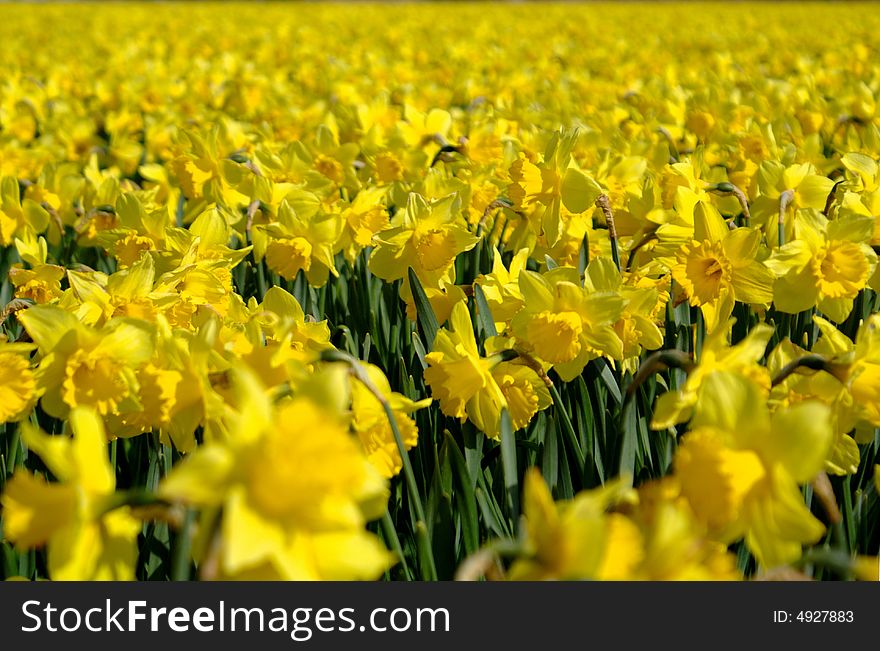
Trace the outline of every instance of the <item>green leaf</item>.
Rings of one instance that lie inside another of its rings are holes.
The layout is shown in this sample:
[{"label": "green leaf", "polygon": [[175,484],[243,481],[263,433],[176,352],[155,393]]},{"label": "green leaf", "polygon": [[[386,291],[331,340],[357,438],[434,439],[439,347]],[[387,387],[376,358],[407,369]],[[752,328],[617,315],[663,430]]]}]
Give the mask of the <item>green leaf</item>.
[{"label": "green leaf", "polygon": [[456,510],[460,518],[462,533],[462,541],[466,554],[471,554],[477,551],[479,547],[479,524],[477,512],[477,504],[475,492],[475,481],[470,477],[465,459],[455,440],[447,430],[444,434],[444,441],[440,456],[448,455],[452,470],[455,489]]},{"label": "green leaf", "polygon": [[508,533],[491,507],[487,497],[487,492],[481,486],[475,490],[475,496],[481,512],[483,520],[486,525],[496,537],[506,537]]},{"label": "green leaf", "polygon": [[412,331],[412,342],[414,350],[423,370],[427,368],[426,353],[424,346],[418,336],[418,332]]},{"label": "green leaf", "polygon": [[606,363],[601,363],[600,361],[601,367],[600,376],[617,404],[620,405],[622,402],[622,396],[619,387],[611,369]]},{"label": "green leaf", "polygon": [[545,482],[552,491],[557,485],[559,474],[559,455],[557,429],[553,426],[547,427],[543,413],[539,413],[540,422],[543,438],[543,445],[541,463],[540,465]]},{"label": "green leaf", "polygon": [[516,452],[516,441],[508,409],[501,409],[500,423],[501,437],[501,456],[505,487],[512,520],[515,524],[519,517],[519,487]]},{"label": "green leaf", "polygon": [[414,270],[411,268],[408,269],[408,277],[413,298],[417,314],[417,320],[422,332],[427,349],[431,349],[439,327],[439,323],[426,294]]},{"label": "green leaf", "polygon": [[475,487],[481,475],[481,463],[483,456],[483,449],[485,438],[482,433],[478,432],[474,426],[468,421],[463,425],[462,430],[465,448],[464,452],[467,468],[472,480]]},{"label": "green leaf", "polygon": [[490,309],[481,286],[477,284],[474,287],[474,296],[477,308],[477,316],[480,324],[486,337],[492,337],[497,335],[497,331],[495,325]]},{"label": "green leaf", "polygon": [[638,417],[635,406],[637,401],[629,401],[623,410],[621,417],[620,432],[621,440],[620,447],[619,476],[633,478],[635,471],[636,454],[638,441],[637,421]]}]

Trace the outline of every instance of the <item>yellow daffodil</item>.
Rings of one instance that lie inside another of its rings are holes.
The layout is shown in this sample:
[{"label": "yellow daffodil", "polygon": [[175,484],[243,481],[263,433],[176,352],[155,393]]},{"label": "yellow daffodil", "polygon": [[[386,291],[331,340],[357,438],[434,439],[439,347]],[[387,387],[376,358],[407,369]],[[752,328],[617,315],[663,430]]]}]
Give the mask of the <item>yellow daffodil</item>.
[{"label": "yellow daffodil", "polygon": [[693,408],[697,404],[704,382],[716,372],[734,373],[749,379],[768,392],[770,388],[770,378],[766,369],[757,363],[763,356],[773,332],[772,328],[764,324],[756,325],[742,341],[730,347],[728,337],[732,323],[728,323],[728,329],[720,328],[707,338],[694,368],[690,371],[684,384],[680,389],[666,392],[659,396],[654,406],[651,427],[655,429],[663,429],[688,420],[693,413]]},{"label": "yellow daffodil", "polygon": [[795,313],[816,307],[836,322],[841,323],[851,312],[854,298],[867,284],[877,265],[877,256],[868,243],[873,235],[874,219],[866,216],[845,216],[829,221],[817,211],[805,211],[796,229],[798,239],[789,242],[773,252],[766,265],[778,276],[773,291],[774,306],[781,311]]},{"label": "yellow daffodil", "polygon": [[457,303],[452,309],[448,329],[444,328],[438,331],[431,352],[425,357],[429,367],[424,372],[425,381],[445,414],[463,421],[468,418],[482,431],[492,438],[500,438],[500,411],[508,405],[491,371],[492,367],[501,360],[481,357],[477,345],[469,312],[464,303]]},{"label": "yellow daffodil", "polygon": [[390,424],[382,404],[372,390],[377,390],[389,403],[406,449],[414,447],[418,442],[418,430],[415,422],[410,414],[429,405],[432,400],[428,398],[415,402],[400,394],[392,391],[387,379],[381,369],[373,365],[365,365],[368,377],[373,386],[368,387],[358,380],[352,380],[351,393],[352,426],[359,438],[370,461],[384,477],[390,478],[400,473],[402,462]]},{"label": "yellow daffodil", "polygon": [[230,578],[241,576],[295,580],[324,579],[374,579],[391,564],[391,558],[378,539],[363,528],[367,520],[381,515],[388,492],[380,473],[370,464],[337,416],[304,397],[273,405],[255,378],[242,372],[236,376],[240,402],[238,410],[229,415],[228,438],[203,445],[165,479],[159,493],[166,498],[208,507],[222,507],[219,558],[221,575]]},{"label": "yellow daffodil", "polygon": [[384,190],[377,188],[371,188],[360,190],[354,200],[342,210],[342,217],[344,221],[342,232],[336,246],[344,252],[347,260],[353,263],[359,253],[366,247],[372,245],[374,237],[381,231],[388,226],[389,220],[387,210],[383,204],[385,194]]},{"label": "yellow daffodil", "polygon": [[48,225],[50,217],[47,211],[39,204],[31,199],[22,200],[18,180],[14,177],[4,175],[0,181],[0,246],[7,247],[13,244],[15,238],[29,230],[36,233],[42,233]]},{"label": "yellow daffodil", "polygon": [[522,249],[514,255],[507,269],[503,264],[501,254],[496,250],[493,259],[493,264],[491,273],[483,275],[475,281],[480,286],[485,296],[497,329],[503,331],[512,318],[522,309],[524,302],[519,286],[519,275],[526,267],[528,256],[528,249]]},{"label": "yellow daffodil", "polygon": [[262,228],[266,236],[265,260],[270,269],[287,279],[294,279],[301,270],[313,286],[321,286],[325,284],[330,274],[338,275],[333,258],[333,249],[341,231],[342,224],[340,216],[331,213],[323,214],[318,212],[302,215],[294,211],[293,207],[286,201],[282,201],[277,217],[277,221]]},{"label": "yellow daffodil", "polygon": [[[787,167],[778,161],[766,160],[760,166],[756,175],[759,196],[752,204],[752,213],[758,223],[764,223],[768,244],[772,247],[779,246],[777,225],[781,208],[784,208],[783,223],[785,241],[790,241],[794,236],[802,211],[822,210],[834,185],[834,181],[818,173],[814,166],[809,163],[794,164]],[[786,202],[782,195],[790,192],[790,198]]]},{"label": "yellow daffodil", "polygon": [[642,351],[659,349],[663,343],[663,336],[656,322],[656,315],[662,307],[660,292],[654,287],[639,287],[626,284],[620,272],[609,257],[600,257],[591,261],[586,270],[585,286],[595,291],[617,292],[625,301],[625,306],[620,317],[613,326],[623,345],[622,356],[625,365],[634,368]]},{"label": "yellow daffodil", "polygon": [[3,491],[4,536],[22,550],[46,544],[48,548],[48,570],[50,578],[57,580],[133,580],[137,555],[136,538],[142,527],[132,516],[128,507],[118,505],[114,491],[116,479],[106,453],[106,437],[99,414],[87,408],[77,408],[70,412],[70,425],[73,437],[48,435],[27,424],[23,425],[23,440],[43,461],[58,481],[52,484],[24,470],[15,473]]},{"label": "yellow daffodil", "polygon": [[728,580],[738,578],[731,555],[720,545],[702,537],[700,526],[685,504],[664,495],[658,499],[661,489],[651,489],[648,500],[642,505],[638,496],[618,484],[610,484],[600,489],[581,492],[569,501],[554,503],[540,473],[533,467],[526,475],[524,491],[525,540],[526,553],[511,566],[510,578],[514,580]]},{"label": "yellow daffodil", "polygon": [[512,183],[508,187],[507,193],[518,209],[534,215],[539,225],[537,232],[546,238],[548,246],[554,246],[562,234],[561,205],[573,213],[581,213],[592,207],[595,200],[603,191],[595,181],[573,166],[571,155],[579,134],[574,130],[562,130],[550,139],[541,161],[536,164],[524,157],[518,158],[511,166],[509,172]]},{"label": "yellow daffodil", "polygon": [[511,569],[510,578],[514,580],[626,578],[643,556],[643,541],[638,529],[626,516],[606,512],[610,507],[628,496],[620,487],[610,486],[590,492],[586,490],[569,502],[555,504],[539,471],[533,467],[526,473],[523,501],[524,508],[527,556],[516,561]]},{"label": "yellow daffodil", "polygon": [[623,314],[626,301],[615,292],[602,290],[592,291],[585,289],[575,269],[560,267],[543,274],[523,270],[519,275],[519,287],[526,306],[512,319],[511,326],[516,337],[541,360],[553,366],[565,382],[579,375],[589,360],[603,355],[615,359],[623,359],[623,343],[613,326]]},{"label": "yellow daffodil", "polygon": [[38,348],[40,359],[37,374],[42,406],[48,413],[60,418],[66,416],[70,409],[80,406],[91,407],[102,415],[138,410],[136,370],[152,356],[154,342],[154,333],[147,323],[129,319],[114,319],[101,329],[94,329],[83,325],[71,314],[58,307],[45,305],[30,308],[17,315]]},{"label": "yellow daffodil", "polygon": [[719,372],[706,379],[690,432],[685,435],[676,457],[675,473],[682,486],[682,492],[696,512],[723,542],[729,542],[742,536],[760,564],[770,568],[797,560],[802,553],[802,545],[816,542],[826,530],[804,503],[798,485],[811,481],[822,469],[833,439],[829,408],[821,403],[808,401],[770,415],[765,407],[762,389],[740,375]]},{"label": "yellow daffodil", "polygon": [[370,270],[379,277],[387,281],[403,278],[408,287],[407,269],[412,268],[424,286],[434,288],[438,287],[441,280],[451,281],[452,264],[457,255],[474,247],[479,240],[465,228],[461,213],[459,197],[454,194],[430,203],[419,195],[412,193],[408,197],[405,209],[398,212],[391,220],[391,227],[378,235],[378,243],[370,257]]},{"label": "yellow daffodil", "polygon": [[773,273],[760,260],[761,232],[748,228],[738,228],[731,231],[716,210],[699,210],[695,211],[694,240],[680,248],[676,255],[672,273],[673,277],[685,293],[691,305],[701,307],[708,333],[726,323],[733,309],[734,301],[760,305],[769,304],[773,298]]},{"label": "yellow daffodil", "polygon": [[30,344],[0,342],[0,423],[12,422],[26,417],[39,397],[36,376],[29,357],[35,347]]}]

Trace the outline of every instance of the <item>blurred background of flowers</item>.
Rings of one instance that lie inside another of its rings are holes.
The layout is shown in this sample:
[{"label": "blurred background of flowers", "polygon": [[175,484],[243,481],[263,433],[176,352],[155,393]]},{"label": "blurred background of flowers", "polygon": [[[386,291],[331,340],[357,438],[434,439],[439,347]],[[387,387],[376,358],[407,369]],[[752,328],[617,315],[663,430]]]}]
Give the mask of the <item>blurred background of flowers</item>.
[{"label": "blurred background of flowers", "polygon": [[133,3],[124,5],[7,5],[0,7],[0,556],[0,577],[67,579],[424,579],[877,579],[880,535],[880,270],[880,56],[875,45],[880,16],[858,4],[444,4],[404,5]]}]

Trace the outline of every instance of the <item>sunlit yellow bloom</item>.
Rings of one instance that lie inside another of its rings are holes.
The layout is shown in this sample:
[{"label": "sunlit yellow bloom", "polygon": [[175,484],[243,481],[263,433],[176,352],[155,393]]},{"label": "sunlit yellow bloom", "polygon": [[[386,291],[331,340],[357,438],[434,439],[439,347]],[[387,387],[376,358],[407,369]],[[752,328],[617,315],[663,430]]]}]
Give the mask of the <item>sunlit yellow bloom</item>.
[{"label": "sunlit yellow bloom", "polygon": [[682,486],[682,492],[697,513],[724,543],[743,537],[760,564],[772,568],[796,560],[801,556],[802,545],[816,542],[826,530],[805,505],[798,485],[811,481],[822,469],[833,439],[829,408],[820,402],[804,402],[769,415],[761,389],[748,379],[732,373],[718,372],[707,378],[696,409],[696,414],[677,454],[675,474]]},{"label": "sunlit yellow bloom", "polygon": [[18,420],[27,416],[38,398],[38,389],[34,371],[29,358],[34,347],[28,344],[0,343],[0,423],[4,423]]},{"label": "sunlit yellow bloom", "polygon": [[189,131],[182,134],[183,141],[186,145],[185,152],[170,162],[170,166],[185,195],[190,198],[204,198],[230,207],[235,206],[246,205],[247,197],[238,191],[230,180],[236,178],[238,163],[223,156],[222,149],[228,145],[230,139],[234,140],[235,136],[230,133],[235,129],[228,120],[223,120],[214,125],[213,129],[205,134]]},{"label": "sunlit yellow bloom", "polygon": [[375,236],[388,225],[389,221],[387,210],[383,204],[385,192],[379,188],[362,189],[352,203],[343,209],[342,214],[344,225],[337,247],[342,249],[349,261],[353,263],[358,254],[366,247],[371,245]]},{"label": "sunlit yellow bloom", "polygon": [[57,307],[46,305],[29,308],[18,315],[39,351],[40,361],[37,373],[38,385],[42,393],[41,404],[48,413],[61,419],[72,407],[89,406],[102,415],[135,411],[139,408],[136,397],[138,385],[135,370],[151,357],[153,349],[153,333],[146,323],[124,319],[115,319],[99,330],[84,326],[69,313]]},{"label": "sunlit yellow bloom", "polygon": [[563,231],[561,212],[562,205],[572,213],[581,213],[593,207],[594,202],[603,190],[594,180],[572,165],[572,151],[576,144],[578,131],[569,129],[554,134],[548,144],[541,161],[536,164],[522,156],[511,165],[509,173],[512,182],[507,189],[508,195],[516,207],[536,219],[538,225],[536,231],[546,239],[547,245],[551,247],[557,243]]},{"label": "sunlit yellow bloom", "polygon": [[622,341],[614,329],[615,322],[622,316],[626,301],[614,291],[589,291],[583,287],[576,269],[560,267],[543,274],[523,270],[519,275],[519,287],[524,300],[524,308],[512,319],[511,326],[514,333],[537,357],[553,366],[563,380],[568,381],[577,376],[590,359],[605,355],[613,359],[622,359],[623,353]]},{"label": "sunlit yellow bloom", "polygon": [[793,313],[816,307],[838,323],[844,321],[851,311],[854,298],[866,285],[877,265],[877,255],[868,244],[873,234],[874,222],[871,217],[851,215],[828,221],[817,211],[805,212],[796,229],[798,239],[787,243],[773,253],[767,264],[778,277],[773,292],[774,306],[781,311]]},{"label": "sunlit yellow bloom", "polygon": [[732,311],[734,301],[762,305],[770,303],[773,298],[773,274],[759,259],[761,232],[744,227],[730,231],[716,210],[697,210],[695,214],[694,240],[689,244],[683,245],[676,255],[676,263],[672,268],[673,279],[681,286],[691,305],[701,307],[709,332],[726,323]]},{"label": "sunlit yellow bloom", "polygon": [[526,427],[538,411],[545,409],[552,403],[548,388],[533,370],[524,365],[507,362],[502,362],[493,367],[492,373],[506,401],[514,430]]},{"label": "sunlit yellow bloom", "polygon": [[778,161],[766,160],[759,167],[756,176],[759,195],[752,203],[752,215],[756,222],[764,224],[768,243],[772,248],[779,245],[777,224],[779,219],[780,199],[783,192],[791,191],[791,199],[788,203],[784,215],[784,235],[787,242],[794,238],[801,215],[807,210],[823,210],[829,194],[834,186],[834,181],[818,173],[814,166],[809,163],[794,164],[787,167]]},{"label": "sunlit yellow bloom", "polygon": [[56,265],[43,264],[30,269],[26,269],[19,267],[14,267],[9,270],[9,278],[15,288],[15,297],[20,298],[26,298],[38,303],[46,303],[60,297],[62,292],[60,282],[64,277],[65,273],[64,268]]},{"label": "sunlit yellow bloom", "polygon": [[496,250],[493,259],[492,272],[479,277],[475,282],[481,287],[498,330],[501,332],[523,306],[524,301],[519,288],[519,274],[526,266],[528,255],[528,249],[522,249],[513,256],[508,269],[504,267],[501,254]]},{"label": "sunlit yellow bloom", "polygon": [[[453,281],[440,280],[437,287],[423,287],[424,292],[439,323],[443,323],[448,320],[454,306],[459,303],[467,301],[467,297],[462,287],[456,284],[452,275]],[[405,302],[407,316],[412,322],[417,320],[417,310],[408,279],[401,284],[400,297]]]},{"label": "sunlit yellow bloom", "polygon": [[391,228],[382,232],[378,237],[378,244],[370,257],[370,270],[379,277],[390,282],[403,277],[408,286],[407,269],[412,268],[425,287],[437,287],[441,280],[450,281],[453,261],[457,255],[474,247],[479,240],[465,228],[461,213],[459,197],[454,194],[430,203],[416,193],[410,193],[405,209],[398,212],[391,220]]},{"label": "sunlit yellow bloom", "polygon": [[2,496],[4,519],[4,535],[21,550],[47,544],[49,577],[56,580],[133,580],[137,555],[136,538],[141,529],[140,523],[131,516],[128,507],[118,507],[114,494],[116,478],[106,453],[106,437],[100,417],[91,409],[77,408],[70,413],[70,426],[74,437],[48,435],[27,424],[23,425],[23,439],[30,449],[38,455],[57,479],[59,483],[48,483],[24,470],[16,472],[6,486]]},{"label": "sunlit yellow bloom", "polygon": [[[585,284],[595,291],[610,291],[619,294],[626,302],[621,317],[614,323],[614,329],[623,344],[622,357],[632,367],[637,366],[637,359],[643,350],[656,350],[662,346],[663,338],[654,316],[662,305],[659,291],[652,286],[638,287],[625,283],[622,275],[610,258],[601,257],[592,260],[586,270]],[[632,282],[632,278],[627,278],[627,282]]]},{"label": "sunlit yellow bloom", "polygon": [[572,500],[554,503],[540,472],[533,468],[526,473],[524,492],[525,552],[511,567],[510,578],[514,580],[728,580],[738,578],[731,555],[720,545],[704,538],[698,523],[680,500],[660,494],[659,490],[651,488],[650,499],[641,505],[639,496],[617,483],[576,495]]},{"label": "sunlit yellow bloom", "polygon": [[[814,316],[813,321],[818,327],[823,336],[814,345],[812,352],[826,356],[833,360],[826,371],[819,372],[803,369],[791,375],[772,388],[768,404],[773,409],[786,408],[806,400],[819,401],[829,406],[835,435],[824,468],[828,473],[840,475],[856,473],[860,462],[860,450],[851,434],[858,423],[860,414],[865,409],[870,409],[870,398],[857,405],[846,379],[855,367],[845,362],[852,358],[853,343],[832,324],[818,316]],[[773,377],[777,376],[788,365],[810,353],[787,340],[782,340],[768,357],[767,367]]]},{"label": "sunlit yellow bloom", "polygon": [[429,366],[424,372],[425,381],[444,413],[461,420],[469,419],[482,431],[492,438],[500,438],[500,410],[506,407],[506,401],[490,369],[501,359],[481,358],[477,345],[469,312],[465,304],[458,303],[453,307],[448,326],[438,331],[431,352],[425,357]]},{"label": "sunlit yellow bloom", "polygon": [[259,333],[242,352],[245,358],[254,347],[258,348],[264,338],[267,347],[287,350],[290,358],[305,362],[315,362],[321,351],[331,347],[329,326],[326,321],[316,321],[310,317],[308,319],[296,298],[282,288],[276,286],[269,289],[264,296],[263,301],[253,309],[252,323],[259,325]]},{"label": "sunlit yellow bloom", "polygon": [[533,467],[526,473],[523,500],[528,556],[516,561],[510,571],[510,579],[518,580],[626,578],[644,555],[641,533],[625,516],[605,512],[616,502],[626,498],[626,493],[618,485],[581,493],[569,502],[555,503],[539,471]]},{"label": "sunlit yellow bloom", "polygon": [[45,230],[49,221],[49,213],[32,199],[21,200],[18,180],[14,177],[4,175],[0,181],[0,246],[7,247],[13,244],[15,238],[27,231],[39,233]]},{"label": "sunlit yellow bloom", "polygon": [[[360,439],[370,461],[384,477],[393,477],[400,472],[402,462],[391,427],[383,406],[371,390],[358,380],[352,380],[352,426]],[[389,403],[404,444],[407,450],[418,444],[418,430],[415,422],[409,414],[428,405],[432,401],[428,398],[416,402],[399,393],[391,391],[388,381],[381,369],[373,365],[364,365],[373,387],[381,393]]]},{"label": "sunlit yellow bloom", "polygon": [[696,515],[686,499],[682,498],[674,476],[638,487],[638,504],[629,515],[641,530],[645,549],[642,562],[628,578],[643,580],[663,580],[720,581],[741,580],[742,574],[736,567],[734,556],[729,552],[726,545],[711,538],[703,522]]},{"label": "sunlit yellow bloom", "polygon": [[666,392],[659,396],[655,404],[650,427],[657,429],[667,428],[688,420],[691,416],[696,405],[704,382],[716,372],[734,373],[749,379],[769,393],[770,379],[766,369],[757,363],[762,356],[773,333],[773,328],[765,324],[757,324],[743,340],[732,346],[728,342],[729,323],[727,328],[719,328],[705,340],[701,353],[694,368],[690,371],[684,384],[680,389]]},{"label": "sunlit yellow bloom", "polygon": [[299,214],[287,201],[283,201],[279,209],[276,222],[260,228],[265,232],[267,239],[265,251],[265,259],[270,269],[287,279],[293,280],[301,270],[313,286],[321,286],[325,284],[330,274],[338,275],[333,258],[333,250],[342,228],[342,222],[339,215],[329,213]]},{"label": "sunlit yellow bloom", "polygon": [[874,217],[874,229],[870,243],[873,247],[880,245],[880,189],[880,167],[874,159],[863,154],[852,152],[841,157],[841,161],[847,169],[857,180],[857,185],[852,190],[845,193],[841,202],[841,216],[847,212]]},{"label": "sunlit yellow bloom", "polygon": [[273,406],[256,379],[244,373],[235,375],[239,399],[238,410],[230,413],[227,439],[204,444],[170,474],[159,488],[165,498],[208,507],[222,507],[220,562],[222,577],[244,576],[293,580],[335,579],[374,579],[391,564],[391,557],[376,537],[363,529],[367,520],[380,516],[388,496],[385,482],[361,451],[338,417],[307,398],[292,399]]},{"label": "sunlit yellow bloom", "polygon": [[444,140],[447,136],[452,123],[452,118],[448,112],[439,108],[433,108],[427,113],[421,112],[411,105],[405,105],[403,114],[404,120],[398,122],[398,128],[406,143],[412,147],[422,147],[438,138]]}]

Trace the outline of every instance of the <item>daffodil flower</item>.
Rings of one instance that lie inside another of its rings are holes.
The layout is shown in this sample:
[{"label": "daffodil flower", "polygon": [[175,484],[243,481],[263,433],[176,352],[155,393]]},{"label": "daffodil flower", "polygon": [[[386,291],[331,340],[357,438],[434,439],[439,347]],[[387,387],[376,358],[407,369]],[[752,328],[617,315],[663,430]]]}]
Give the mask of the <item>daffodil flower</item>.
[{"label": "daffodil flower", "polygon": [[391,221],[391,227],[377,235],[377,245],[370,255],[369,267],[374,274],[387,281],[403,278],[408,288],[407,268],[413,268],[421,283],[426,287],[437,288],[441,280],[450,281],[453,263],[457,255],[474,247],[479,239],[468,231],[461,216],[460,199],[455,193],[431,203],[417,193],[411,193],[407,200],[406,208],[395,215]]},{"label": "daffodil flower", "polygon": [[510,322],[514,334],[536,357],[552,366],[564,381],[569,381],[580,374],[586,364],[592,359],[602,356],[617,360],[623,359],[623,343],[613,326],[623,314],[626,302],[620,295],[612,291],[601,290],[591,291],[583,286],[576,268],[560,267],[543,274],[523,270],[519,275],[519,287],[526,305]]},{"label": "daffodil flower", "polygon": [[36,202],[27,198],[22,201],[17,178],[10,176],[3,176],[0,180],[0,246],[7,247],[12,245],[16,237],[29,230],[35,233],[41,233],[47,228],[50,218],[48,212]]},{"label": "daffodil flower", "polygon": [[366,188],[360,190],[352,202],[342,208],[341,215],[343,222],[343,227],[335,248],[343,251],[348,261],[353,264],[356,258],[363,249],[373,244],[373,238],[389,225],[389,219],[387,210],[384,204],[386,192],[380,188]]},{"label": "daffodil flower", "polygon": [[810,482],[822,470],[833,440],[829,407],[819,402],[807,401],[769,415],[761,387],[740,375],[720,372],[706,378],[689,432],[683,439],[676,456],[675,474],[689,503],[722,542],[730,542],[744,536],[747,545],[762,566],[771,568],[800,559],[803,545],[817,542],[826,529],[804,503],[799,485]]},{"label": "daffodil flower", "polygon": [[728,322],[735,301],[762,306],[769,304],[773,298],[773,273],[760,260],[761,234],[758,230],[744,227],[730,230],[716,209],[702,209],[699,205],[695,212],[693,240],[679,248],[671,272],[692,306],[700,307],[705,320],[707,333]]},{"label": "daffodil flower", "polygon": [[622,355],[624,367],[634,371],[637,367],[639,357],[644,350],[658,350],[663,345],[663,336],[657,324],[657,317],[663,306],[660,293],[656,287],[640,287],[628,284],[632,277],[625,279],[609,256],[592,259],[586,269],[585,286],[594,291],[616,292],[626,303],[620,318],[612,326],[623,344]]},{"label": "daffodil flower", "polygon": [[655,403],[651,422],[652,429],[664,429],[689,420],[698,401],[705,381],[714,374],[720,372],[737,374],[750,379],[769,393],[770,379],[767,369],[757,363],[763,356],[773,332],[773,328],[765,324],[759,324],[752,328],[744,339],[733,346],[729,345],[729,332],[733,322],[728,322],[727,328],[719,328],[706,338],[696,365],[689,373],[684,385],[679,389],[661,394]]},{"label": "daffodil flower", "polygon": [[581,213],[593,207],[595,199],[603,192],[597,182],[573,165],[572,154],[578,135],[577,130],[562,130],[552,136],[541,160],[537,164],[522,156],[511,165],[509,172],[512,183],[508,187],[508,195],[518,209],[532,215],[539,225],[538,234],[543,236],[550,247],[556,244],[562,233],[561,207],[563,203],[571,213]]},{"label": "daffodil flower", "polygon": [[733,558],[723,546],[707,538],[704,530],[687,505],[670,493],[663,484],[644,488],[645,502],[622,482],[614,482],[598,489],[582,491],[572,499],[555,503],[539,471],[533,467],[526,473],[524,491],[524,550],[510,567],[510,580],[732,580],[740,577],[734,566]]},{"label": "daffodil flower", "polygon": [[817,211],[803,211],[803,218],[796,227],[797,239],[789,242],[774,251],[766,264],[777,276],[773,289],[774,306],[781,311],[793,314],[816,307],[838,324],[843,322],[851,312],[854,298],[867,284],[877,265],[877,255],[868,244],[873,233],[874,219],[866,216],[845,216],[835,220],[828,220]]},{"label": "daffodil flower", "polygon": [[778,237],[782,194],[790,191],[790,198],[784,206],[783,225],[785,241],[789,241],[794,237],[803,210],[823,210],[834,185],[833,180],[818,173],[815,167],[809,163],[794,164],[787,167],[776,160],[766,160],[759,167],[756,174],[758,196],[751,202],[751,210],[755,223],[763,225],[768,243],[771,248],[781,246]]},{"label": "daffodil flower", "polygon": [[852,152],[841,156],[841,162],[857,181],[854,188],[845,192],[841,205],[842,209],[874,218],[874,230],[870,242],[871,246],[880,246],[880,191],[880,167],[876,160],[864,154]]},{"label": "daffodil flower", "polygon": [[36,375],[30,360],[30,356],[35,347],[31,344],[21,343],[9,343],[0,341],[0,423],[14,422],[26,417],[36,402],[39,396]]},{"label": "daffodil flower", "polygon": [[[175,158],[170,164],[171,168],[185,195],[190,198],[203,198],[234,208],[247,205],[247,196],[238,191],[228,178],[237,164],[220,153],[228,137],[230,126],[228,121],[219,122],[210,132],[203,135],[194,131],[187,131],[181,135],[186,145],[185,152]],[[229,147],[230,152],[235,147]]]},{"label": "daffodil flower", "polygon": [[502,361],[501,348],[505,342],[489,340],[486,345],[488,357],[482,357],[478,349],[469,312],[465,303],[457,303],[452,310],[448,327],[438,331],[432,350],[426,357],[428,367],[424,372],[425,380],[443,412],[462,421],[468,419],[490,438],[500,439],[500,418],[502,409],[508,408],[515,429],[525,427],[536,413],[550,405],[549,391],[534,371],[526,366]]},{"label": "daffodil flower", "polygon": [[555,503],[539,471],[533,467],[526,473],[523,498],[525,525],[525,541],[527,553],[513,564],[510,573],[511,580],[580,579],[625,578],[639,562],[644,552],[641,534],[635,524],[622,515],[610,513],[606,510],[617,501],[626,498],[626,492],[612,485],[595,491],[584,491],[568,502]]},{"label": "daffodil flower", "polygon": [[364,364],[365,370],[374,387],[368,387],[356,379],[351,379],[351,396],[352,426],[359,438],[370,461],[384,477],[391,478],[400,473],[402,461],[387,415],[381,402],[372,390],[378,390],[389,403],[406,449],[410,449],[418,443],[418,429],[411,415],[415,411],[427,407],[431,402],[430,398],[414,401],[401,394],[392,391],[387,379],[381,369],[371,364]]},{"label": "daffodil flower", "polygon": [[385,481],[368,460],[337,415],[306,397],[285,400],[274,406],[257,379],[246,372],[235,374],[239,404],[228,416],[227,437],[204,444],[167,476],[158,491],[166,499],[222,510],[218,527],[220,576],[227,578],[252,578],[298,580],[333,579],[337,580],[374,579],[391,565],[391,557],[377,537],[365,530],[366,521],[382,514],[388,493]]},{"label": "daffodil flower", "polygon": [[118,506],[115,490],[116,479],[107,457],[107,439],[100,416],[90,408],[75,408],[69,415],[73,437],[48,435],[27,423],[23,424],[23,439],[29,448],[40,457],[58,481],[50,483],[24,470],[17,471],[7,484],[1,499],[4,516],[4,535],[21,550],[47,545],[49,578],[57,580],[133,580],[137,551],[136,541],[142,525],[130,513],[129,507]]},{"label": "daffodil flower", "polygon": [[[827,369],[832,372],[803,370],[799,373],[792,373],[773,386],[768,401],[771,410],[785,409],[801,402],[809,400],[821,402],[829,407],[834,438],[825,462],[825,471],[836,476],[857,473],[860,461],[860,450],[851,433],[856,425],[859,410],[845,382],[850,367],[842,361],[853,348],[853,343],[832,324],[818,316],[814,316],[813,321],[823,334],[813,347],[812,354],[828,356],[829,360],[835,360]],[[811,353],[784,338],[767,358],[767,369],[773,377],[779,377],[789,365]]]},{"label": "daffodil flower", "polygon": [[99,330],[83,325],[70,313],[56,306],[38,305],[23,311],[17,316],[37,346],[40,356],[37,379],[41,395],[41,405],[46,412],[58,418],[64,418],[72,408],[83,406],[90,407],[102,415],[138,410],[136,370],[152,357],[155,335],[145,322],[122,318],[112,320]]},{"label": "daffodil flower", "polygon": [[528,249],[520,249],[512,259],[508,268],[504,266],[500,252],[496,249],[493,259],[491,272],[480,276],[475,283],[481,287],[496,324],[496,329],[500,332],[504,330],[509,322],[522,308],[524,304],[524,300],[519,288],[519,275],[526,267],[529,253]]}]

